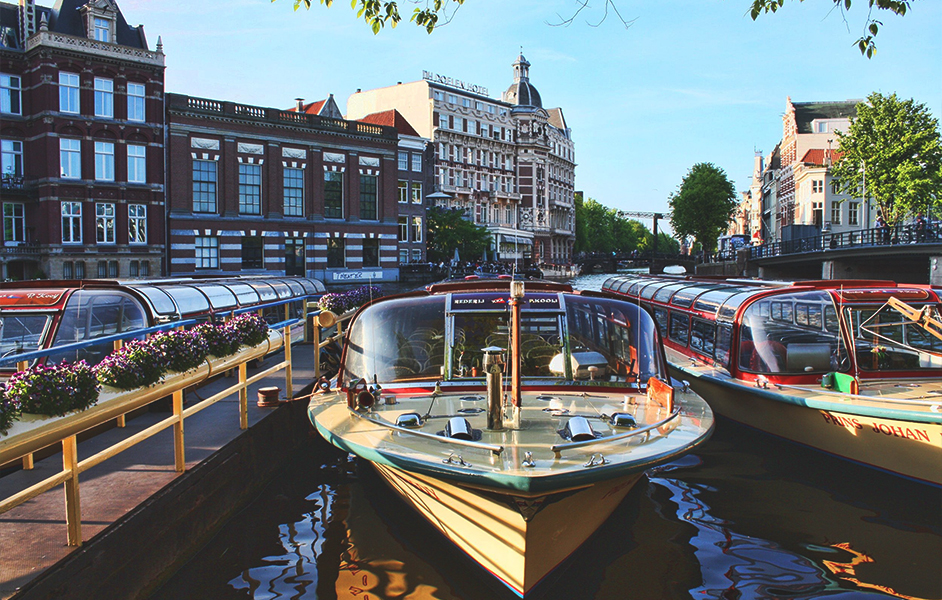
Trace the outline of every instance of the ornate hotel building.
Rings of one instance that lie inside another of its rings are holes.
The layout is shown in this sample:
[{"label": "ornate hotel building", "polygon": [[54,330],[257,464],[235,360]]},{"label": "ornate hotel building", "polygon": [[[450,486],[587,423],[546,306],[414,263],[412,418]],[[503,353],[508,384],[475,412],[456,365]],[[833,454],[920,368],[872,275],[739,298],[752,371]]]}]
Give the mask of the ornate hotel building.
[{"label": "ornate hotel building", "polygon": [[500,101],[490,97],[486,88],[427,73],[422,80],[354,93],[347,102],[347,119],[360,119],[375,113],[395,109],[404,116],[420,136],[433,140],[435,191],[448,196],[438,204],[462,210],[468,219],[487,228],[493,240],[488,258],[503,261],[523,260],[538,263],[566,263],[570,261],[575,229],[574,214],[574,147],[560,109],[544,110],[539,94],[529,81],[529,64],[521,54],[514,64],[514,81]]},{"label": "ornate hotel building", "polygon": [[165,59],[159,39],[154,50],[150,50],[142,27],[131,27],[113,0],[60,0],[50,9],[29,0],[20,0],[18,5],[0,2],[0,187],[3,215],[2,278],[17,279],[44,277],[70,279],[151,276],[161,274],[164,255],[164,79]]}]

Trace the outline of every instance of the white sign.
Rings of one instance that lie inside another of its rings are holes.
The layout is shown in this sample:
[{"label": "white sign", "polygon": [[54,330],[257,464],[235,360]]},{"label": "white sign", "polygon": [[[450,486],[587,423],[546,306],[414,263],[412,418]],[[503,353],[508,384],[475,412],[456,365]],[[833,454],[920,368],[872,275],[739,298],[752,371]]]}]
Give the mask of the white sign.
[{"label": "white sign", "polygon": [[446,77],[438,74],[423,70],[423,79],[425,80],[481,95],[488,96],[488,88],[473,84],[449,77]]},{"label": "white sign", "polygon": [[383,275],[382,271],[348,271],[344,272],[336,272],[332,273],[333,281],[360,281],[373,279],[374,280],[381,280]]}]

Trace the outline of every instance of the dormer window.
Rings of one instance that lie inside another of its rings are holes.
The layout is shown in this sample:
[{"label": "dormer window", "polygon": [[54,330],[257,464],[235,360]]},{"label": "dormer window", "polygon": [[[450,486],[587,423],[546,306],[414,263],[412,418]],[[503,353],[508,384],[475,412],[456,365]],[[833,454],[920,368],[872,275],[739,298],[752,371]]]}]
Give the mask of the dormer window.
[{"label": "dormer window", "polygon": [[111,21],[103,18],[95,17],[93,21],[94,23],[94,39],[98,41],[107,42],[111,42]]}]

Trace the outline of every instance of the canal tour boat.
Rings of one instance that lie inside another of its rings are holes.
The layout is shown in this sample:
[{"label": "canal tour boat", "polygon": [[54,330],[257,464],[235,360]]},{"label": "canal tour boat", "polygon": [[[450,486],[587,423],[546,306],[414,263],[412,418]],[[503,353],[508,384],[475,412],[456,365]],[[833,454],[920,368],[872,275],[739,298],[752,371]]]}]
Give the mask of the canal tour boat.
[{"label": "canal tour boat", "polygon": [[653,317],[639,306],[591,293],[576,293],[566,284],[503,279],[440,283],[418,292],[375,300],[355,314],[346,334],[341,369],[333,382],[321,381],[309,405],[309,418],[323,437],[336,446],[370,462],[389,485],[455,545],[519,596],[524,596],[562,563],[605,521],[647,469],[677,459],[706,441],[713,429],[713,415],[707,403],[689,389],[670,381],[659,335]]},{"label": "canal tour boat", "polygon": [[610,278],[601,286],[604,293],[651,309],[665,342],[667,359],[675,376],[686,381],[707,400],[718,414],[743,424],[867,466],[942,488],[942,321],[938,318],[939,293],[929,286],[858,280],[767,282],[753,280],[631,275]]}]

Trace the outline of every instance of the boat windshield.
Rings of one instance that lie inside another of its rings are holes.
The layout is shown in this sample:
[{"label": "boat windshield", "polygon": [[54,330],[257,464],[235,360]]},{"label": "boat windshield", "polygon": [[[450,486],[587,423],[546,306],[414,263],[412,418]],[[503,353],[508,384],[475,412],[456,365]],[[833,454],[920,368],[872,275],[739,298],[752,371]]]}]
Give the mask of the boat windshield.
[{"label": "boat windshield", "polygon": [[785,373],[796,374],[847,370],[850,364],[849,357],[841,335],[837,312],[830,295],[821,291],[810,291],[764,297],[750,304],[743,312],[740,331],[739,364],[741,370],[760,373]]},{"label": "boat windshield", "polygon": [[[344,368],[344,383],[364,378],[386,383],[434,379],[459,380],[476,378],[483,382],[483,348],[501,347],[504,363],[509,362],[506,349],[510,347],[510,313],[505,293],[400,298],[377,303],[364,310],[350,326]],[[652,376],[664,376],[656,338],[654,321],[643,309],[623,301],[579,296],[565,296],[561,304],[558,294],[535,294],[527,296],[521,315],[521,376],[530,379],[573,379],[628,383],[645,382]]]},{"label": "boat windshield", "polygon": [[[27,313],[21,312],[17,313],[10,311],[0,315],[0,356],[4,357],[37,350],[41,347],[46,329],[52,318],[46,314]],[[13,365],[8,363],[5,367],[10,367]]]},{"label": "boat windshield", "polygon": [[922,369],[942,369],[942,341],[930,333],[924,328],[908,319],[889,305],[878,306],[861,306],[845,307],[845,316],[853,331],[856,360],[859,368],[866,371],[884,371],[895,370],[916,371]]}]

